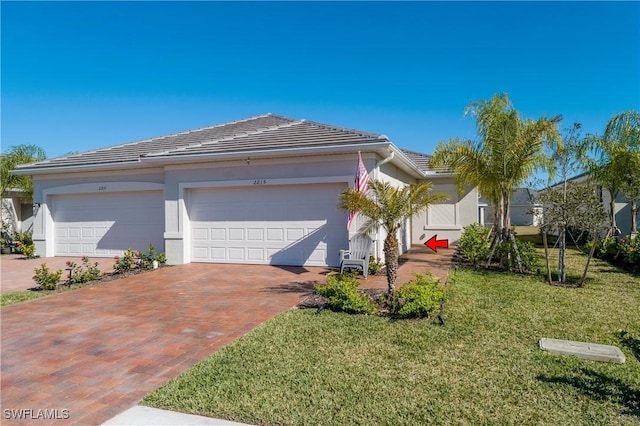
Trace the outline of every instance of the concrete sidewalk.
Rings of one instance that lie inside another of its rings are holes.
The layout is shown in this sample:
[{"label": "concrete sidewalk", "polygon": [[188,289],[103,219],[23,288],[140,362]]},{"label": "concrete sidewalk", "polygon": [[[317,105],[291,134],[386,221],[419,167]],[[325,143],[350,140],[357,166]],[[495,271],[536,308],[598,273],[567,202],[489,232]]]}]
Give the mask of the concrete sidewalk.
[{"label": "concrete sidewalk", "polygon": [[104,423],[102,425],[115,426],[173,426],[202,425],[225,426],[251,426],[246,424],[231,421],[175,412],[142,406],[134,406]]}]

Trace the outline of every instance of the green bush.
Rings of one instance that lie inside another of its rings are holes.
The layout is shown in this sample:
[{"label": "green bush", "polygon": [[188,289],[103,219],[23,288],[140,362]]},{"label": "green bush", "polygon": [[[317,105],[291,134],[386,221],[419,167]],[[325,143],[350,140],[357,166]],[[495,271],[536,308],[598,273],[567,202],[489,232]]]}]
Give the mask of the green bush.
[{"label": "green bush", "polygon": [[[516,244],[525,272],[535,270],[540,264],[540,257],[537,252],[533,243],[526,241],[522,241],[516,240]],[[515,250],[512,241],[498,243],[496,250],[496,256],[501,260],[501,264],[505,269],[512,270],[517,270],[517,259]]]},{"label": "green bush", "polygon": [[145,269],[153,269],[153,262],[156,261],[159,265],[166,264],[166,255],[162,252],[157,254],[155,248],[152,244],[149,244],[148,251],[147,253],[141,253],[140,257],[142,261],[142,267]]},{"label": "green bush", "polygon": [[630,265],[635,266],[635,268],[640,268],[640,237],[636,236],[635,238],[624,238],[620,240],[619,247],[619,251],[623,261],[624,262]]},{"label": "green bush", "polygon": [[18,243],[17,247],[19,252],[28,258],[34,258],[35,256],[36,247],[35,244],[31,243],[31,244]]},{"label": "green bush", "polygon": [[463,227],[463,232],[458,244],[462,253],[475,268],[487,260],[490,253],[490,240],[488,236],[488,229],[481,225],[476,223]]},{"label": "green bush", "polygon": [[328,276],[326,285],[318,284],[314,286],[317,293],[327,299],[328,306],[331,310],[356,314],[371,314],[376,312],[376,306],[370,302],[366,295],[361,295],[358,290],[359,283],[355,277],[342,274]]},{"label": "green bush", "polygon": [[[622,238],[619,240],[615,237],[609,237],[604,239],[598,240],[596,248],[594,252],[594,257],[601,258],[618,265],[628,270],[635,271],[640,270],[640,237],[633,238],[629,237]],[[594,241],[589,241],[586,245],[586,250],[591,250]]]},{"label": "green bush", "polygon": [[115,262],[113,267],[117,273],[124,273],[132,270],[133,268],[138,266],[138,260],[140,257],[140,253],[129,248],[125,252],[122,257],[117,256],[114,258]]},{"label": "green bush", "polygon": [[384,267],[384,263],[381,260],[381,258],[377,257],[370,256],[369,263],[368,271],[369,275],[374,275],[378,272]]},{"label": "green bush", "polygon": [[68,281],[69,284],[73,284],[84,283],[96,280],[101,277],[102,273],[98,266],[98,262],[90,263],[88,255],[87,256],[82,257],[82,264],[78,266],[75,262],[67,261],[66,263],[67,267],[71,269],[70,277]]},{"label": "green bush", "polygon": [[425,275],[421,274],[416,274],[416,279],[404,284],[396,290],[393,310],[395,315],[401,318],[424,318],[429,316],[436,311],[444,300],[446,295],[444,286],[440,285],[438,278],[429,273]]},{"label": "green bush", "polygon": [[611,236],[603,239],[599,240],[598,245],[596,248],[596,256],[602,258],[611,259],[617,255],[619,250],[618,247],[618,241],[616,237]]},{"label": "green bush", "polygon": [[165,264],[167,260],[164,252],[157,253],[153,245],[149,243],[148,252],[146,253],[136,250],[135,251],[130,248],[124,253],[122,257],[117,256],[114,258],[115,262],[113,267],[118,273],[122,273],[130,271],[135,268],[146,269],[146,270],[153,269],[153,262],[155,261],[160,265]]},{"label": "green bush", "polygon": [[44,263],[38,268],[34,269],[35,274],[33,278],[40,287],[45,290],[54,290],[61,279],[62,273],[60,269],[55,272],[50,272],[46,264]]},{"label": "green bush", "polygon": [[19,232],[21,233],[16,233],[14,238],[14,242],[20,242],[24,245],[32,245],[33,241],[32,236],[30,232]]}]

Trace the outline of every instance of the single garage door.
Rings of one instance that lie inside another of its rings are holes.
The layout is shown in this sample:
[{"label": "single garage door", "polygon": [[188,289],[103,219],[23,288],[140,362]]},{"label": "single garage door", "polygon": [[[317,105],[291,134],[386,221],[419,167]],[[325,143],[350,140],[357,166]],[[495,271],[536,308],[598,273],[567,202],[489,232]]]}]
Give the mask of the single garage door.
[{"label": "single garage door", "polygon": [[158,252],[164,251],[164,208],[163,193],[159,191],[141,191],[116,193],[68,195],[54,195],[52,212],[55,236],[55,256],[78,256],[82,255],[104,257],[119,255],[129,248],[137,250],[146,250],[152,243]]},{"label": "single garage door", "polygon": [[263,186],[250,188],[194,189],[189,192],[189,214],[191,222],[191,236],[192,262],[246,263],[303,266],[337,266],[339,259],[339,250],[348,247],[346,224],[347,213],[337,209],[338,195],[345,188],[346,184]]}]

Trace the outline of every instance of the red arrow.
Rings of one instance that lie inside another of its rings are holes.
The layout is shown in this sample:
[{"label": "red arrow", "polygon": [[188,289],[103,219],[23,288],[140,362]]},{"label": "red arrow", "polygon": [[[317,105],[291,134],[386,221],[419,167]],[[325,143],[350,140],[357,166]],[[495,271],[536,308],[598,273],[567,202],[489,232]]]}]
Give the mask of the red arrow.
[{"label": "red arrow", "polygon": [[437,240],[437,233],[423,244],[432,250],[437,253],[437,248],[439,247],[444,248],[448,248],[448,239]]}]

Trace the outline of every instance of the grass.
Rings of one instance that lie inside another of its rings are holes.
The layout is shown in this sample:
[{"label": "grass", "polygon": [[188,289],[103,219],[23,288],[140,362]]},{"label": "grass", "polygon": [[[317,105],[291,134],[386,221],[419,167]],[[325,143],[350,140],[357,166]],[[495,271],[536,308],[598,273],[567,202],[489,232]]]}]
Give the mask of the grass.
[{"label": "grass", "polygon": [[35,299],[48,295],[48,293],[44,292],[40,292],[28,290],[22,291],[8,293],[0,295],[0,308],[5,306],[30,300]]},{"label": "grass", "polygon": [[[640,425],[640,359],[635,358],[640,336],[640,279],[620,271],[596,259],[586,288],[570,289],[546,285],[541,276],[516,276],[484,271],[459,270],[452,273],[449,282],[450,296],[445,309],[446,326],[427,320],[395,321],[374,316],[354,316],[326,311],[304,310],[287,311],[199,364],[143,399],[144,405],[261,425],[280,424],[362,424],[401,425],[430,424],[586,424],[615,424]],[[542,352],[537,345],[541,336],[618,345],[628,358],[624,365],[606,364]],[[572,252],[569,265],[579,270],[582,256]]]}]

